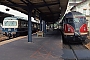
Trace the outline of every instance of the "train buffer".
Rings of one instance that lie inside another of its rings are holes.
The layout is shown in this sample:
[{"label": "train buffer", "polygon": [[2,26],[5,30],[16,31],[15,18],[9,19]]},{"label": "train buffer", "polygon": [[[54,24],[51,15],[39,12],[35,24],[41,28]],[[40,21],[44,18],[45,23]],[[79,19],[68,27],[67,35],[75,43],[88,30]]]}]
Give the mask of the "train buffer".
[{"label": "train buffer", "polygon": [[43,37],[44,34],[43,31],[38,31],[37,33],[37,37]]}]

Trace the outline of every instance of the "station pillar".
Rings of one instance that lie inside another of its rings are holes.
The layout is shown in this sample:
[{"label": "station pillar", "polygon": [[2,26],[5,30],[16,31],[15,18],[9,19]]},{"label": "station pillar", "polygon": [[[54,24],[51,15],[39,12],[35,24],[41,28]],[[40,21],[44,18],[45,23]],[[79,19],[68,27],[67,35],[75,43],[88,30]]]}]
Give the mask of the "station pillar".
[{"label": "station pillar", "polygon": [[43,32],[46,33],[46,23],[47,22],[43,21]]},{"label": "station pillar", "polygon": [[42,31],[42,20],[40,16],[40,31]]},{"label": "station pillar", "polygon": [[32,25],[31,21],[32,9],[30,8],[28,8],[28,42],[32,42]]}]

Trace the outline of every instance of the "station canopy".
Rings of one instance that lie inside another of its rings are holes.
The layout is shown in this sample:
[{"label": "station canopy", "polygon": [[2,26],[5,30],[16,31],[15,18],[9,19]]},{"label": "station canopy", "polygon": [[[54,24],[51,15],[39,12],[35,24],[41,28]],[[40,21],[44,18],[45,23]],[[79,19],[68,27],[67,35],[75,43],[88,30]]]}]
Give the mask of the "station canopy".
[{"label": "station canopy", "polygon": [[[32,8],[33,8],[32,13],[33,16],[33,13],[37,12],[38,14],[36,15],[40,14],[43,20],[45,20],[47,22],[55,22],[64,15],[65,12],[67,7],[68,1],[69,0],[0,0],[0,4],[3,5],[10,7],[13,9],[17,10],[28,15],[28,8]],[[29,7],[29,6],[30,6],[31,7]]]},{"label": "station canopy", "polygon": [[1,12],[0,13],[0,23],[2,23],[4,18],[4,17],[13,16],[13,15]]},{"label": "station canopy", "polygon": [[13,15],[2,12],[0,12],[0,18],[8,17],[9,16],[13,16]]}]

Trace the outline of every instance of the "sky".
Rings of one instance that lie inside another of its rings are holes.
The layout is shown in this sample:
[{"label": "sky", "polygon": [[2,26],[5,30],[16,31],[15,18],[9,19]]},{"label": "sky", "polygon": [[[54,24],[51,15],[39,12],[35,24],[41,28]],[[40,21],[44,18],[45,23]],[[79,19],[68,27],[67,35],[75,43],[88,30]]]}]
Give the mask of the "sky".
[{"label": "sky", "polygon": [[[6,6],[2,5],[0,5],[0,11],[6,13],[11,14],[15,16],[23,17],[24,19],[28,20],[28,15],[27,15],[16,10],[14,10]],[[36,22],[33,17],[31,17],[31,21]],[[7,7],[9,10],[10,11],[6,11]]]}]

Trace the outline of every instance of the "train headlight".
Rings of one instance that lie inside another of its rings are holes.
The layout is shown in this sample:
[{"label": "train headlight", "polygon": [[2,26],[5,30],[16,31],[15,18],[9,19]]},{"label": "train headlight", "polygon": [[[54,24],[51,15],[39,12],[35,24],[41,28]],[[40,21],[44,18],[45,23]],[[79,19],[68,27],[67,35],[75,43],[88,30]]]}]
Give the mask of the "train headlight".
[{"label": "train headlight", "polygon": [[86,28],[84,26],[84,31],[86,31]]},{"label": "train headlight", "polygon": [[70,28],[68,28],[68,31],[70,31]]}]

